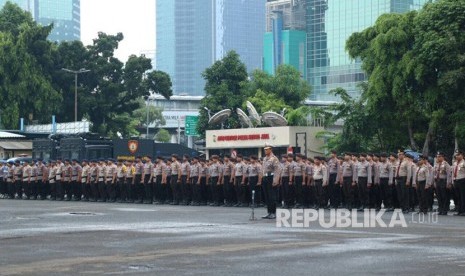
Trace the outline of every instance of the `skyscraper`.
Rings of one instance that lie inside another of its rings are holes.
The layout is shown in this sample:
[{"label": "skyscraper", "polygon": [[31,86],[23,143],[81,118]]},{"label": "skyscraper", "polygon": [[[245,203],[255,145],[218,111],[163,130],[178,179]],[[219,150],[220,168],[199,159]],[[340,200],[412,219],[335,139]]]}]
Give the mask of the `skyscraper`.
[{"label": "skyscraper", "polygon": [[360,94],[357,84],[364,80],[365,76],[359,60],[351,60],[345,50],[346,41],[352,33],[362,30],[374,24],[377,18],[384,13],[402,13],[419,9],[428,1],[424,0],[358,0],[354,1],[340,0],[306,0],[307,18],[307,79],[313,89],[312,100],[335,100],[334,96],[329,95],[330,90],[341,87],[347,90],[353,97]]},{"label": "skyscraper", "polygon": [[156,2],[157,42],[156,65],[157,69],[167,72],[172,78],[174,94],[203,95],[205,82],[200,74],[217,60],[221,59],[229,50],[236,50],[249,71],[261,68],[263,43],[262,38],[265,31],[265,0],[255,0],[251,1],[237,0],[160,0]]},{"label": "skyscraper", "polygon": [[306,76],[306,42],[307,38],[306,29],[306,12],[304,0],[268,0],[266,7],[266,32],[264,38],[264,49],[263,70],[270,74],[274,74],[277,67],[282,64],[289,64],[296,68],[304,79]]},{"label": "skyscraper", "polygon": [[[45,25],[54,24],[54,27],[49,37],[50,40],[57,41],[65,41],[80,40],[80,0],[10,0],[11,2],[16,4],[25,10],[30,12],[35,20],[40,24]],[[0,6],[2,7],[9,0],[0,0]]]}]

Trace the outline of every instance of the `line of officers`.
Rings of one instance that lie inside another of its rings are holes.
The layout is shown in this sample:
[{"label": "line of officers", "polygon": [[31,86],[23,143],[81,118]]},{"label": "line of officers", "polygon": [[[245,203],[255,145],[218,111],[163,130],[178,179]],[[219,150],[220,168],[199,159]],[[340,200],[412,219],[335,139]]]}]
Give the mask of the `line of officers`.
[{"label": "line of officers", "polygon": [[427,157],[421,156],[416,163],[412,156],[401,150],[396,154],[364,154],[346,153],[340,157],[334,150],[329,158],[322,157],[308,158],[301,154],[282,155],[280,161],[272,152],[272,146],[265,146],[265,157],[261,161],[255,155],[244,159],[239,153],[234,160],[226,155],[220,160],[219,156],[213,155],[210,160],[184,155],[181,160],[175,153],[169,160],[159,156],[153,162],[149,156],[136,158],[135,161],[109,160],[53,160],[47,163],[38,160],[33,162],[0,164],[0,198],[37,199],[140,203],[153,204],[230,206],[245,207],[252,203],[252,193],[257,206],[267,203],[268,211],[266,218],[274,218],[277,205],[286,208],[345,208],[362,210],[368,208],[393,210],[400,207],[406,214],[417,207],[422,214],[433,210],[433,200],[436,195],[439,215],[446,215],[450,208],[450,200],[454,199],[457,215],[465,215],[465,163],[462,151],[458,151],[451,165],[446,161],[443,153],[437,153],[435,165],[431,165]]}]

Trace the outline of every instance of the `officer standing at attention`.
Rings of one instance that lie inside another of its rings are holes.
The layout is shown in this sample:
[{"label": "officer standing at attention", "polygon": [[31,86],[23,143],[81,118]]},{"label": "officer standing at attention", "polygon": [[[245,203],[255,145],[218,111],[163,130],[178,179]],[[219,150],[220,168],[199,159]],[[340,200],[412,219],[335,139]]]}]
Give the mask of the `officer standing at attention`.
[{"label": "officer standing at attention", "polygon": [[278,196],[279,191],[280,175],[280,163],[277,157],[273,154],[272,149],[272,145],[266,143],[264,148],[265,154],[263,161],[263,185],[265,200],[267,207],[268,214],[261,218],[268,219],[276,219],[276,203]]},{"label": "officer standing at attention", "polygon": [[455,215],[461,216],[465,216],[465,166],[464,155],[463,151],[458,151],[456,155],[456,163],[453,169],[453,172],[452,177],[455,185],[459,192],[459,199],[460,205],[457,209],[458,213]]},{"label": "officer standing at attention", "polygon": [[326,193],[325,194],[327,195],[325,204],[326,203],[327,205],[327,200],[329,200],[330,205],[333,209],[339,207],[340,201],[340,200],[339,196],[341,192],[340,190],[340,186],[337,180],[337,177],[339,170],[340,165],[337,156],[337,151],[333,150],[331,152],[331,157],[328,161],[327,164],[329,176],[328,181],[328,185],[326,189]]}]

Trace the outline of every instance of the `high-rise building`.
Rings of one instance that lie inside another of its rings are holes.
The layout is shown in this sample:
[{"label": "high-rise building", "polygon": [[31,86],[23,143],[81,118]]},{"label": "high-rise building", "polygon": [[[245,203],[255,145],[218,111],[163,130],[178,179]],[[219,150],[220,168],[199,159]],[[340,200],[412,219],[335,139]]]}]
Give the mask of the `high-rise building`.
[{"label": "high-rise building", "polygon": [[203,71],[217,60],[221,59],[228,51],[235,50],[246,65],[249,71],[262,68],[262,38],[265,31],[265,0],[255,0],[251,1],[239,0],[176,0],[164,1],[158,0],[156,4],[156,22],[157,26],[156,45],[156,68],[166,72],[171,76],[174,94],[199,95],[204,95],[205,82],[201,75]]},{"label": "high-rise building", "polygon": [[357,97],[360,93],[357,85],[366,78],[362,69],[360,60],[351,60],[345,50],[346,41],[352,33],[362,30],[374,24],[377,18],[384,13],[402,13],[421,8],[429,0],[358,0],[354,1],[342,0],[306,0],[307,18],[307,79],[313,89],[312,100],[336,100],[335,96],[329,95],[330,90],[340,87],[344,88],[353,96]]},{"label": "high-rise building", "polygon": [[307,67],[306,62],[306,42],[307,38],[306,29],[306,12],[304,0],[277,0],[269,1],[266,5],[266,24],[267,28],[264,36],[263,65],[263,70],[270,74],[274,74],[277,67],[282,64],[289,64],[296,68],[304,79],[306,76]]},{"label": "high-rise building", "polygon": [[[10,1],[16,4],[25,10],[30,12],[34,19],[39,23],[43,25],[48,25],[53,23],[54,27],[49,37],[50,40],[59,42],[62,41],[67,41],[80,40],[80,0],[9,0]],[[0,0],[0,6],[2,7],[8,0]]]}]

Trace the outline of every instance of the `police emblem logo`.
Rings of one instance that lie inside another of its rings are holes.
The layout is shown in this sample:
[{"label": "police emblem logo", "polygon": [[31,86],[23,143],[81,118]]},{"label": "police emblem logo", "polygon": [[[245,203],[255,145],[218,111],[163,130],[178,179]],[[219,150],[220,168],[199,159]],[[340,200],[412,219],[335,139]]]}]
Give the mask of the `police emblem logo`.
[{"label": "police emblem logo", "polygon": [[128,140],[128,148],[130,153],[133,154],[137,151],[138,147],[138,141],[134,140],[130,140],[129,142]]}]

